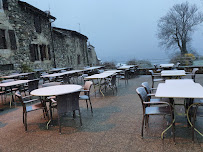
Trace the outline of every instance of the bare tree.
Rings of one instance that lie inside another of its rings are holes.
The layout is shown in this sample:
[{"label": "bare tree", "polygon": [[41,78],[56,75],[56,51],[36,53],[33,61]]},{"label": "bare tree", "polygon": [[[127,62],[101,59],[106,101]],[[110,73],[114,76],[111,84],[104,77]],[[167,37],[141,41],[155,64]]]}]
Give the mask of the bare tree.
[{"label": "bare tree", "polygon": [[159,21],[158,22],[158,37],[161,41],[160,40],[160,45],[164,46],[164,47],[169,49],[170,48],[178,47],[181,51],[181,55],[183,55],[187,53],[187,46],[188,44],[191,40],[191,35],[194,31],[194,27],[199,24],[203,22],[203,16],[202,12],[198,12],[198,9],[196,5],[191,5],[187,2],[183,3],[174,5],[165,16],[161,17]]}]

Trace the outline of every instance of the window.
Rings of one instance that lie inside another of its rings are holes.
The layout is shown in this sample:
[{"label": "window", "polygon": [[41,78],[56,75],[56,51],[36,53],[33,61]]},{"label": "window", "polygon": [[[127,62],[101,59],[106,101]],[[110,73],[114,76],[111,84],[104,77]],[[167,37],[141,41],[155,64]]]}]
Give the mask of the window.
[{"label": "window", "polygon": [[78,55],[77,58],[77,63],[80,64],[81,63],[80,60],[80,55]]},{"label": "window", "polygon": [[8,10],[8,4],[7,0],[0,0],[0,9]]},{"label": "window", "polygon": [[50,47],[49,45],[41,44],[42,45],[36,44],[30,44],[30,59],[32,62],[41,60],[42,61],[47,60],[51,60],[51,54]]},{"label": "window", "polygon": [[36,31],[36,32],[41,33],[41,18],[40,17],[35,15],[34,18],[34,24]]},{"label": "window", "polygon": [[41,61],[45,61],[43,60],[46,59],[46,46],[44,45],[40,45],[39,47],[40,49]]},{"label": "window", "polygon": [[47,46],[48,52],[48,59],[51,60],[51,55],[50,46],[49,45]]},{"label": "window", "polygon": [[6,41],[5,30],[1,29],[0,30],[0,49],[7,49]]},{"label": "window", "polygon": [[38,45],[36,44],[30,44],[30,57],[32,58],[30,58],[32,62],[39,60],[39,58]]},{"label": "window", "polygon": [[8,30],[9,38],[10,38],[11,50],[16,50],[17,48],[16,41],[15,34],[13,30]]}]

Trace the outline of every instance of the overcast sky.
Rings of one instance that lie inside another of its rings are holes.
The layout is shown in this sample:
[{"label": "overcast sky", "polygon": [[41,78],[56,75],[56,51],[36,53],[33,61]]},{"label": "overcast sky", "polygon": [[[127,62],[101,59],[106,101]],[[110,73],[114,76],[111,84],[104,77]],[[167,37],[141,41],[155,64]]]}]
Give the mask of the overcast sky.
[{"label": "overcast sky", "polygon": [[[57,18],[53,25],[59,27],[77,31],[85,35],[89,38],[88,41],[95,47],[98,57],[104,61],[119,61],[119,62],[135,58],[136,59],[145,59],[149,60],[154,59],[164,59],[163,61],[169,57],[170,53],[167,53],[163,48],[159,47],[159,41],[156,36],[157,32],[157,23],[160,18],[165,15],[174,4],[185,2],[185,0],[22,0],[44,11],[46,10],[50,10],[52,15]],[[203,24],[197,27],[197,31],[193,35],[192,47],[203,56]],[[191,4],[195,4],[203,11],[203,0],[187,0]]]}]

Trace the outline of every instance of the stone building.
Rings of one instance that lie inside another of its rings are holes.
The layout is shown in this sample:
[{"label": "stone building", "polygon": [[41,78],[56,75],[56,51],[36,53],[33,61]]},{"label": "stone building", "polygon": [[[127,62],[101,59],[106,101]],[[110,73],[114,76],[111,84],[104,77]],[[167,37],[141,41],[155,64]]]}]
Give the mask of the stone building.
[{"label": "stone building", "polygon": [[99,65],[99,59],[98,59],[96,54],[95,47],[93,46],[89,43],[87,47],[88,49],[88,53],[89,65],[92,66]]},{"label": "stone building", "polygon": [[87,65],[89,65],[89,61],[87,49],[87,37],[75,31],[59,28],[54,27],[53,30],[54,49],[56,53],[54,54],[56,54],[55,59],[56,57],[56,63],[57,67],[63,67],[68,65],[73,67],[76,68],[81,68]]},{"label": "stone building", "polygon": [[49,13],[41,10],[25,2],[18,0],[0,0],[0,69],[0,73],[4,73],[11,70],[17,71],[21,71],[23,69],[20,67],[27,67],[31,69],[36,69],[38,68],[47,70],[53,67],[63,67],[70,66],[74,68],[77,68],[89,65],[88,53],[87,46],[87,37],[75,31],[68,30],[59,28],[52,28],[51,24],[56,18]]}]

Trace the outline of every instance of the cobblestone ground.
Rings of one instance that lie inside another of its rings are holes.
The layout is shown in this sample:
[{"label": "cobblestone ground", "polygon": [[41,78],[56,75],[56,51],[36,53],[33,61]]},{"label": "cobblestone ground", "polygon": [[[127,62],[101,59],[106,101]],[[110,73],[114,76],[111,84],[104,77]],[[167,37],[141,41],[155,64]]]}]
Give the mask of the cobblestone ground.
[{"label": "cobblestone ground", "polygon": [[[83,126],[80,127],[79,119],[76,115],[76,119],[72,119],[71,115],[67,114],[68,115],[62,119],[62,134],[59,135],[57,121],[57,110],[54,111],[52,127],[51,125],[48,131],[46,128],[46,120],[44,119],[40,110],[34,112],[28,113],[28,131],[24,132],[24,127],[22,121],[22,108],[19,103],[15,109],[14,105],[11,109],[6,105],[0,105],[5,110],[0,112],[0,151],[6,152],[13,151],[25,152],[32,151],[52,151],[97,152],[95,151],[108,152],[110,151],[115,152],[126,152],[149,151],[160,152],[165,151],[180,152],[178,151],[185,152],[194,151],[198,152],[203,151],[203,137],[196,134],[194,143],[192,143],[191,133],[191,129],[187,127],[186,118],[184,115],[184,109],[181,105],[176,107],[176,144],[174,144],[172,139],[171,130],[166,133],[164,140],[161,140],[161,133],[167,126],[167,116],[166,119],[161,116],[150,116],[149,121],[149,127],[144,130],[144,138],[142,139],[140,134],[141,130],[142,110],[142,106],[138,96],[135,91],[136,88],[140,86],[142,82],[146,81],[151,84],[151,76],[139,76],[129,80],[128,84],[125,85],[125,81],[121,80],[118,86],[118,92],[113,95],[112,90],[107,89],[104,98],[99,92],[95,97],[93,92],[91,96],[94,113],[92,117],[90,110],[86,110],[86,103],[80,100],[80,104],[82,115]],[[197,124],[197,128],[203,133],[203,120],[198,119]],[[203,75],[197,75],[197,81],[203,85]],[[183,100],[179,100],[175,99],[176,102],[183,102]]]}]

